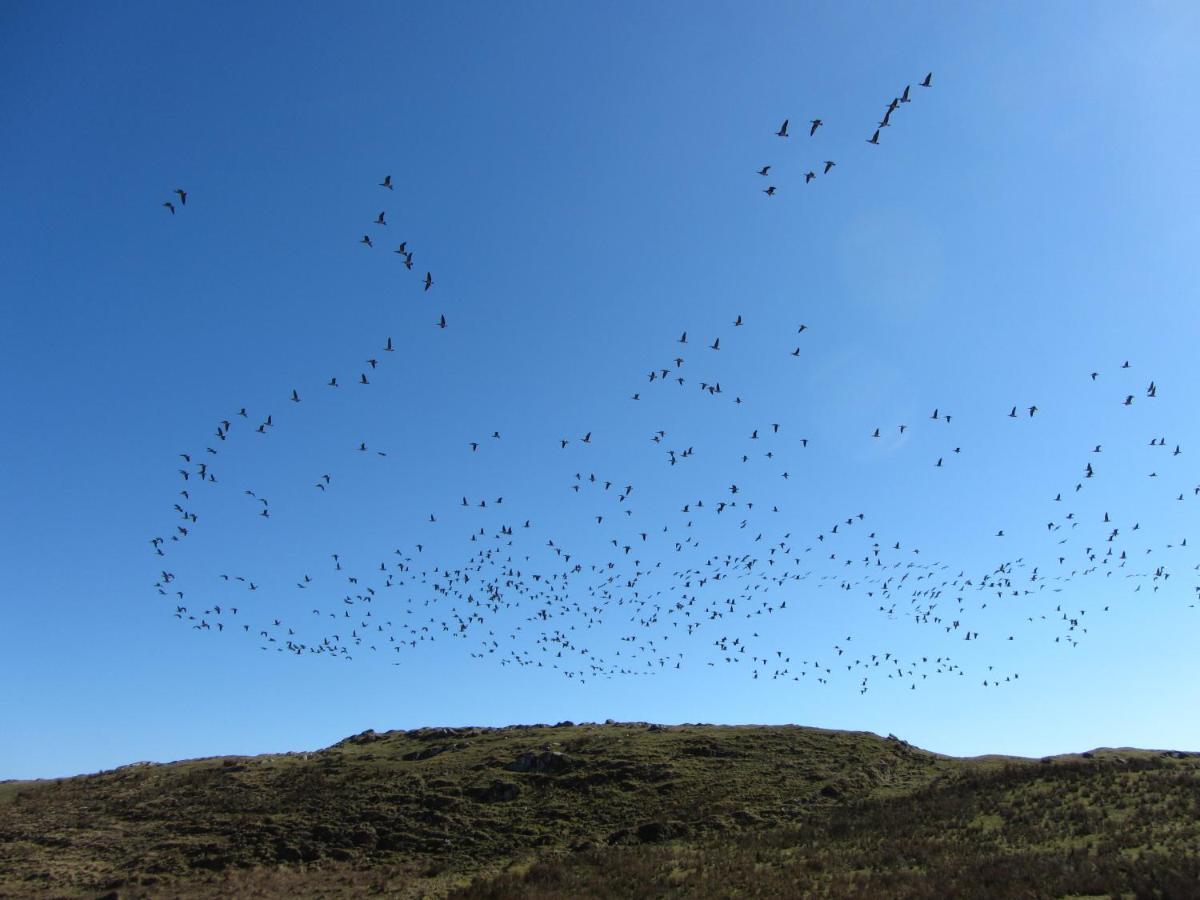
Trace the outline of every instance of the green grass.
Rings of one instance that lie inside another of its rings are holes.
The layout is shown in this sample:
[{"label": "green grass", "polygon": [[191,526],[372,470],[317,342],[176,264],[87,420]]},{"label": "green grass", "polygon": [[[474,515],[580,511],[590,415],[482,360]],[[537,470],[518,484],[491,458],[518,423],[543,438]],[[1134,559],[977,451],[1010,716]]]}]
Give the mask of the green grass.
[{"label": "green grass", "polygon": [[1200,760],[1149,751],[1105,751],[1044,761],[994,757],[955,760],[870,734],[787,727],[654,726],[626,724],[494,729],[439,729],[359,735],[316,753],[140,765],[80,778],[0,784],[0,896],[92,896],[115,889],[122,896],[454,896],[458,897],[769,896],[1050,896],[1127,893],[1139,896],[1184,896],[1181,885],[1200,883]]}]

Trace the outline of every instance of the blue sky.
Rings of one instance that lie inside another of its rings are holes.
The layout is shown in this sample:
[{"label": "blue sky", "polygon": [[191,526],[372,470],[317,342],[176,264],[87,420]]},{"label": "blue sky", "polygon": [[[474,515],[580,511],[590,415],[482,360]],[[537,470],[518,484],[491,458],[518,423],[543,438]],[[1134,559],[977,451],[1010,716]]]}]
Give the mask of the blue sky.
[{"label": "blue sky", "polygon": [[[1194,417],[1198,219],[1195,5],[727,4],[376,4],[351,8],[125,4],[115,8],[15,3],[0,9],[1,266],[4,288],[0,534],[2,623],[0,777],[63,776],[131,761],[320,747],[364,728],[614,719],[805,724],[893,733],[940,752],[1046,754],[1106,745],[1200,747],[1195,550],[1200,429]],[[526,621],[546,605],[521,597],[456,639],[440,625],[468,607],[421,582],[418,572],[461,568],[486,544],[530,574],[564,571],[548,540],[583,564],[548,623]],[[348,574],[379,586],[372,621],[432,622],[434,641],[343,655],[277,652],[290,626],[309,648],[328,636],[327,611],[345,612]],[[799,579],[768,587],[750,574],[691,590],[674,573],[749,554],[760,561],[775,544]],[[159,559],[148,540],[175,532],[180,488],[199,521]],[[590,566],[612,563],[636,588],[613,587],[599,616]],[[725,664],[719,638],[804,666]],[[582,650],[640,674],[565,678]],[[899,655],[909,676],[846,670],[845,659]],[[872,542],[894,575],[942,592],[935,599],[895,583],[883,602]],[[220,634],[172,614],[239,605]],[[876,147],[866,144],[888,101],[914,85]],[[414,557],[406,584],[383,590],[379,566]],[[696,598],[692,635],[665,608],[683,595]],[[999,596],[978,586],[999,569],[1024,594]],[[1127,554],[1086,574],[1088,546]],[[571,636],[562,662],[539,637],[557,628]],[[681,355],[684,385],[647,379]],[[161,204],[181,185],[189,199],[173,216]],[[391,251],[402,240],[415,255],[411,273]],[[164,597],[154,587],[164,569],[177,578]],[[737,613],[699,621],[730,598]],[[195,483],[203,459],[220,482]],[[671,467],[667,449],[696,451]]]}]

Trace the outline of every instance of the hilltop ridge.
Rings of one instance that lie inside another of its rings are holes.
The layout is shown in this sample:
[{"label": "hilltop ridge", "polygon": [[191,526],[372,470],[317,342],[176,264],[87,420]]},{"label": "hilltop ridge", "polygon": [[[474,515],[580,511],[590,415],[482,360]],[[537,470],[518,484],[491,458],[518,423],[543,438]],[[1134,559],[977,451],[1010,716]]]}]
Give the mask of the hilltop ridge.
[{"label": "hilltop ridge", "polygon": [[0,896],[184,896],[251,895],[531,897],[659,895],[702,896],[811,894],[885,896],[970,896],[983,868],[991,871],[989,897],[1011,883],[1013,896],[1122,891],[1175,894],[1200,880],[1200,753],[1105,748],[1039,760],[999,756],[957,758],[926,751],[893,736],[792,726],[667,725],[612,722],[498,727],[447,727],[354,734],[320,751],[130,764],[92,776],[0,784]]}]

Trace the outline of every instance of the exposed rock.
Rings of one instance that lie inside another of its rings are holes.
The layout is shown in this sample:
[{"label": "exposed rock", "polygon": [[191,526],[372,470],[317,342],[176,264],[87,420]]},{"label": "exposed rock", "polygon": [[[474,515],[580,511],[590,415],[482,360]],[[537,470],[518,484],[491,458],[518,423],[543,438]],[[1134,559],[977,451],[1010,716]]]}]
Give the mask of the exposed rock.
[{"label": "exposed rock", "polygon": [[428,759],[449,751],[458,750],[462,750],[470,745],[464,742],[460,743],[430,746],[420,750],[414,751],[405,754],[400,758],[406,761],[418,761]]},{"label": "exposed rock", "polygon": [[544,751],[540,753],[526,752],[504,768],[516,772],[538,772],[551,774],[566,771],[574,766],[574,761],[562,753],[554,751]]},{"label": "exposed rock", "polygon": [[520,787],[515,783],[497,780],[493,780],[489,785],[470,789],[467,793],[475,799],[485,802],[508,802],[517,798],[520,794]]}]

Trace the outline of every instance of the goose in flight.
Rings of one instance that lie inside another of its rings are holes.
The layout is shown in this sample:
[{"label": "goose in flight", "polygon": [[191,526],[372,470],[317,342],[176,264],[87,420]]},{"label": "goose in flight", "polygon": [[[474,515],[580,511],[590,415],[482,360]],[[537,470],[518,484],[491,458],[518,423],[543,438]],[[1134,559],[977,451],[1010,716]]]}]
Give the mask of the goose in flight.
[{"label": "goose in flight", "polygon": [[789,136],[788,131],[789,120],[785,119],[782,124],[780,128],[776,133],[777,136],[785,138]]}]

